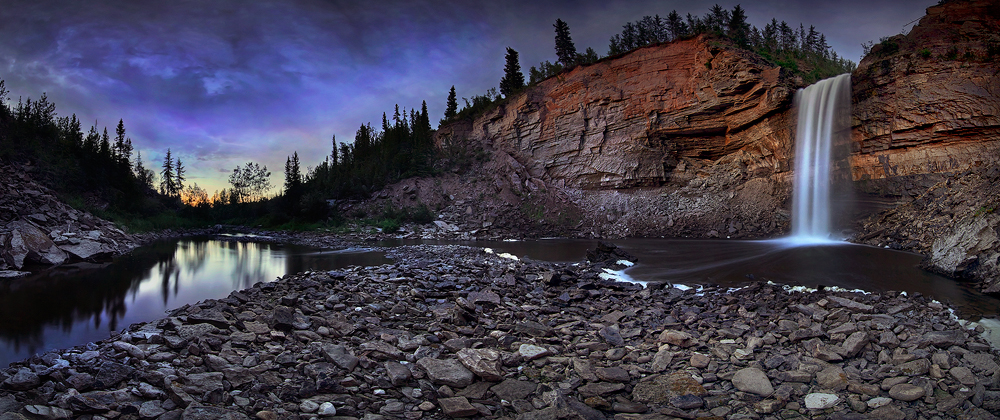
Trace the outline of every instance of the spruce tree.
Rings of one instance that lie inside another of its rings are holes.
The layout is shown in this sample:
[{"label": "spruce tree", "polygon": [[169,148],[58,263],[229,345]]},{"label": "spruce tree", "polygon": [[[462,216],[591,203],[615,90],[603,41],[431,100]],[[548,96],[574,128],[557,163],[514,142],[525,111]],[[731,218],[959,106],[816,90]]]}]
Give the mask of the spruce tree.
[{"label": "spruce tree", "polygon": [[457,106],[458,108],[456,91],[454,85],[453,85],[450,90],[447,100],[447,105],[444,116],[445,120],[451,119],[455,117],[457,113]]},{"label": "spruce tree", "polygon": [[571,38],[569,27],[564,21],[558,18],[554,25],[556,34],[555,39],[555,47],[558,60],[565,68],[569,68],[576,64],[577,58],[577,50]]},{"label": "spruce tree", "polygon": [[124,154],[125,144],[125,130],[122,118],[120,120],[116,129],[116,134],[114,146],[114,153],[116,158],[120,161],[125,158]]},{"label": "spruce tree", "polygon": [[524,76],[521,70],[518,58],[518,52],[507,46],[505,60],[504,75],[500,82],[500,91],[503,96],[508,97],[519,90],[524,87]]},{"label": "spruce tree", "polygon": [[174,193],[179,194],[184,188],[184,181],[186,181],[186,177],[184,175],[186,171],[179,157],[176,160],[175,168],[174,183],[175,188]]},{"label": "spruce tree", "polygon": [[160,174],[161,180],[159,188],[161,195],[173,196],[176,189],[174,175],[174,170],[173,161],[170,149],[168,149],[162,165],[162,169]]}]

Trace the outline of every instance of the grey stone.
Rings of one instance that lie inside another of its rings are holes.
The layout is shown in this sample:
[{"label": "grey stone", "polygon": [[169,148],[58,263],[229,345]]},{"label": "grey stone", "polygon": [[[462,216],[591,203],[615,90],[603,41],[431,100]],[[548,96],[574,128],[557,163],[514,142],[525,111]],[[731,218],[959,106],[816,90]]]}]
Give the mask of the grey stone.
[{"label": "grey stone", "polygon": [[461,350],[456,354],[461,363],[475,374],[485,380],[495,382],[503,379],[503,372],[501,366],[500,354],[497,350],[483,348],[481,349],[470,349],[466,348]]},{"label": "grey stone", "polygon": [[765,397],[770,395],[775,391],[769,379],[764,372],[756,368],[745,368],[736,372],[732,379],[732,383],[738,390],[751,393]]},{"label": "grey stone", "polygon": [[72,418],[73,412],[59,407],[40,405],[28,405],[23,408],[31,415],[45,419],[67,419]]},{"label": "grey stone", "polygon": [[[970,352],[963,355],[962,358],[965,363],[978,371],[982,372],[986,375],[992,375],[999,371],[1000,371],[1000,367],[993,356],[988,353]],[[946,367],[942,365],[942,369]]]},{"label": "grey stone", "polygon": [[620,391],[624,389],[625,385],[621,383],[599,382],[593,382],[582,386],[577,389],[581,396],[588,397],[605,395]]},{"label": "grey stone", "polygon": [[698,396],[690,394],[686,394],[685,395],[681,395],[669,399],[669,403],[675,407],[684,410],[699,408],[704,405],[704,399]]},{"label": "grey stone", "polygon": [[177,328],[177,333],[180,338],[186,341],[195,338],[202,337],[208,334],[214,334],[219,332],[220,330],[213,325],[205,323],[200,323],[192,325],[183,325]]},{"label": "grey stone", "polygon": [[609,345],[616,347],[621,347],[625,345],[624,340],[620,332],[618,325],[609,325],[611,326],[606,326],[600,329],[598,333]]},{"label": "grey stone", "polygon": [[866,413],[866,418],[874,420],[902,420],[906,419],[906,414],[901,410],[893,405],[885,405]]},{"label": "grey stone", "polygon": [[673,358],[673,353],[667,348],[661,348],[654,356],[651,365],[652,370],[657,373],[661,372],[665,370],[669,367],[672,362]]},{"label": "grey stone", "polygon": [[816,380],[818,385],[823,389],[835,391],[838,391],[846,389],[848,385],[848,380],[847,376],[841,367],[834,365],[830,365],[830,366],[816,374]]},{"label": "grey stone", "polygon": [[545,337],[553,334],[553,330],[552,328],[531,320],[526,320],[515,325],[515,331],[518,332],[527,334],[536,337]]},{"label": "grey stone", "polygon": [[866,331],[858,331],[853,333],[845,340],[841,346],[844,350],[846,357],[855,357],[869,342],[869,337]]},{"label": "grey stone", "polygon": [[920,342],[922,346],[933,345],[942,348],[947,348],[951,346],[961,344],[966,341],[966,335],[963,331],[957,330],[951,330],[949,331],[933,331],[926,333],[921,337]]},{"label": "grey stone", "polygon": [[615,366],[616,367],[603,367],[594,369],[594,372],[599,379],[604,381],[611,382],[627,383],[631,380],[629,373],[623,368]]},{"label": "grey stone", "polygon": [[547,348],[525,343],[520,345],[518,349],[518,353],[526,360],[532,360],[551,355],[552,354]]},{"label": "grey stone", "polygon": [[411,371],[406,366],[394,361],[386,361],[385,366],[390,382],[395,386],[401,386],[406,384],[411,379],[412,375]]},{"label": "grey stone", "polygon": [[976,378],[970,369],[964,366],[958,366],[950,369],[949,374],[962,384],[968,386],[974,386],[977,382]]},{"label": "grey stone", "polygon": [[244,413],[219,407],[209,406],[204,406],[197,404],[191,404],[184,409],[182,416],[182,420],[250,420],[250,417]]},{"label": "grey stone", "polygon": [[18,269],[22,268],[26,260],[49,265],[56,265],[64,263],[69,256],[57,246],[47,234],[27,221],[18,220],[7,224],[11,235],[5,247],[9,258],[8,263]]},{"label": "grey stone", "polygon": [[142,418],[155,418],[165,413],[167,411],[162,408],[160,401],[153,400],[144,402],[140,405],[139,412],[139,416]]},{"label": "grey stone", "polygon": [[686,348],[694,345],[698,342],[689,333],[680,331],[670,330],[666,330],[661,332],[658,338],[658,341]]},{"label": "grey stone", "polygon": [[466,397],[453,397],[451,398],[438,398],[438,404],[446,416],[453,417],[467,417],[479,414],[478,409],[471,404],[469,402]]},{"label": "grey stone", "polygon": [[928,374],[931,364],[928,359],[917,359],[902,364],[894,368],[892,372],[897,372],[909,376],[916,376]]},{"label": "grey stone", "polygon": [[906,383],[901,383],[893,386],[889,391],[889,395],[894,399],[902,401],[913,401],[925,396],[925,392],[924,388],[914,385]]},{"label": "grey stone", "polygon": [[60,249],[77,258],[83,260],[89,260],[107,257],[111,255],[113,251],[103,244],[92,240],[85,239],[76,244],[69,244],[59,245]]},{"label": "grey stone", "polygon": [[835,394],[823,393],[811,393],[806,395],[804,399],[806,408],[808,409],[821,410],[832,407],[840,401],[840,397]]},{"label": "grey stone", "polygon": [[359,364],[359,360],[355,355],[350,354],[346,347],[342,345],[324,344],[323,348],[323,354],[327,360],[350,372]]},{"label": "grey stone", "polygon": [[135,368],[116,362],[106,362],[101,365],[95,378],[95,388],[109,388],[115,386],[135,373]]},{"label": "grey stone", "polygon": [[460,388],[470,385],[474,379],[474,374],[463,366],[459,361],[452,359],[437,359],[429,357],[425,357],[417,360],[417,365],[426,371],[429,379],[436,384],[441,384]]},{"label": "grey stone", "polygon": [[15,374],[3,382],[3,384],[10,389],[22,391],[32,389],[40,385],[41,384],[41,380],[37,374],[27,368],[20,368]]},{"label": "grey stone", "polygon": [[489,389],[499,398],[506,401],[523,400],[535,392],[537,385],[533,382],[516,380],[518,379],[509,378]]}]

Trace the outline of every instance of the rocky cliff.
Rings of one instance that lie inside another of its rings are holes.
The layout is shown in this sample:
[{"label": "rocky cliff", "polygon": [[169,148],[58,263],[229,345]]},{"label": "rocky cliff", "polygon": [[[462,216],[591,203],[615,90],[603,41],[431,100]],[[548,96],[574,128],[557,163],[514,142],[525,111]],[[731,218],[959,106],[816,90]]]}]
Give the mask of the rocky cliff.
[{"label": "rocky cliff", "polygon": [[1000,38],[1000,4],[994,1],[953,1],[928,8],[927,13],[907,35],[897,35],[873,47],[854,73],[853,100],[855,153],[852,158],[854,180],[876,180],[905,176],[957,172],[992,164],[1000,153]]},{"label": "rocky cliff", "polygon": [[44,266],[57,265],[74,261],[103,259],[129,251],[136,245],[134,239],[109,222],[82,211],[71,208],[58,199],[52,191],[30,179],[25,167],[14,168],[7,165],[0,165],[0,179],[5,180],[0,186],[0,277],[12,277],[27,274],[24,270],[33,265]]},{"label": "rocky cliff", "polygon": [[927,268],[953,276],[979,280],[984,290],[1000,293],[1000,216],[995,212],[1000,194],[1000,48],[1000,4],[994,1],[952,1],[928,8],[926,16],[906,35],[895,36],[873,47],[854,73],[854,151],[851,160],[854,178],[863,191],[897,198],[903,203],[864,222],[857,239],[862,242],[913,250],[928,255]]},{"label": "rocky cliff", "polygon": [[[470,206],[492,199],[512,206],[517,212],[492,215],[492,219],[520,218],[535,219],[554,227],[562,222],[600,236],[647,235],[759,237],[776,234],[787,227],[787,212],[782,210],[789,195],[788,179],[792,122],[788,113],[796,86],[790,76],[751,53],[728,45],[725,40],[703,37],[644,48],[626,55],[574,69],[517,94],[472,121],[461,121],[441,126],[435,140],[445,149],[460,147],[482,149],[489,157],[481,174],[452,187],[445,195],[458,196],[470,215],[481,214]],[[485,220],[491,227],[499,221]]]}]

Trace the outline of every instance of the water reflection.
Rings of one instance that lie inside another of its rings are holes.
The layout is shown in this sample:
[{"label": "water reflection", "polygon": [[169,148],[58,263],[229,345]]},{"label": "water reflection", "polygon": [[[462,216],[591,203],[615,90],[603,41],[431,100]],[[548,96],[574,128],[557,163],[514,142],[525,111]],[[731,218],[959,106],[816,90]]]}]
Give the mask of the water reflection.
[{"label": "water reflection", "polygon": [[[692,285],[714,284],[737,287],[753,280],[770,280],[778,283],[811,287],[830,286],[878,292],[893,290],[921,293],[948,304],[968,319],[997,316],[1000,312],[1000,299],[984,295],[968,285],[919,269],[920,255],[892,250],[839,242],[821,245],[801,246],[783,239],[758,241],[685,239],[651,239],[629,238],[611,241],[637,257],[639,264],[624,271],[633,279],[645,282],[665,282]],[[490,248],[518,256],[547,261],[573,262],[585,259],[587,250],[596,247],[596,240],[544,240],[501,242],[497,241],[422,241],[431,244],[457,244]],[[380,242],[381,247],[417,243],[421,241],[397,240]]]},{"label": "water reflection", "polygon": [[0,282],[0,366],[52,348],[64,348],[102,339],[130,324],[161,318],[167,310],[206,299],[226,297],[232,290],[247,288],[258,282],[271,281],[288,273],[312,270],[330,270],[353,265],[377,265],[391,262],[382,253],[358,251],[324,251],[316,248],[260,243],[212,240],[203,238],[160,242],[145,246],[108,264],[83,263],[63,266],[30,277]]}]

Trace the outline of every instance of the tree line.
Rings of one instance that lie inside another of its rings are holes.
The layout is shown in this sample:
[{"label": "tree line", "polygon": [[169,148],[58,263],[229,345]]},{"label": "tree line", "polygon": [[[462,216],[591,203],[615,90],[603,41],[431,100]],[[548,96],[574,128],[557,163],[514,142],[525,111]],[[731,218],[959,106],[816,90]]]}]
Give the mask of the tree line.
[{"label": "tree line", "polygon": [[462,119],[478,115],[498,101],[523,89],[575,67],[596,62],[604,58],[621,55],[646,46],[686,39],[702,34],[711,34],[731,40],[737,46],[757,53],[773,64],[786,68],[810,83],[854,70],[856,63],[838,55],[827,43],[826,37],[812,26],[807,29],[801,23],[797,29],[784,21],[779,22],[773,18],[762,30],[748,23],[745,10],[739,5],[729,11],[716,4],[702,17],[689,14],[683,17],[674,9],[663,18],[658,15],[646,16],[634,22],[627,22],[620,33],[610,37],[607,55],[602,57],[592,48],[588,47],[583,53],[579,53],[572,39],[569,24],[558,18],[553,25],[555,34],[554,38],[555,62],[545,61],[529,68],[527,84],[521,69],[518,52],[511,47],[506,48],[505,63],[498,93],[494,87],[482,95],[475,95],[470,99],[463,98],[465,106],[459,111],[454,85],[450,90],[442,123],[455,119]]},{"label": "tree line", "polygon": [[145,167],[140,154],[135,151],[131,138],[127,136],[123,120],[118,121],[113,139],[105,126],[100,132],[96,123],[84,134],[81,122],[74,113],[67,117],[58,117],[55,106],[44,93],[36,100],[21,97],[13,107],[7,104],[9,92],[4,81],[0,79],[0,159],[10,164],[25,164],[32,168],[35,176],[58,192],[80,200],[86,199],[129,211],[145,211],[157,204],[147,201],[153,180],[152,171]]}]

